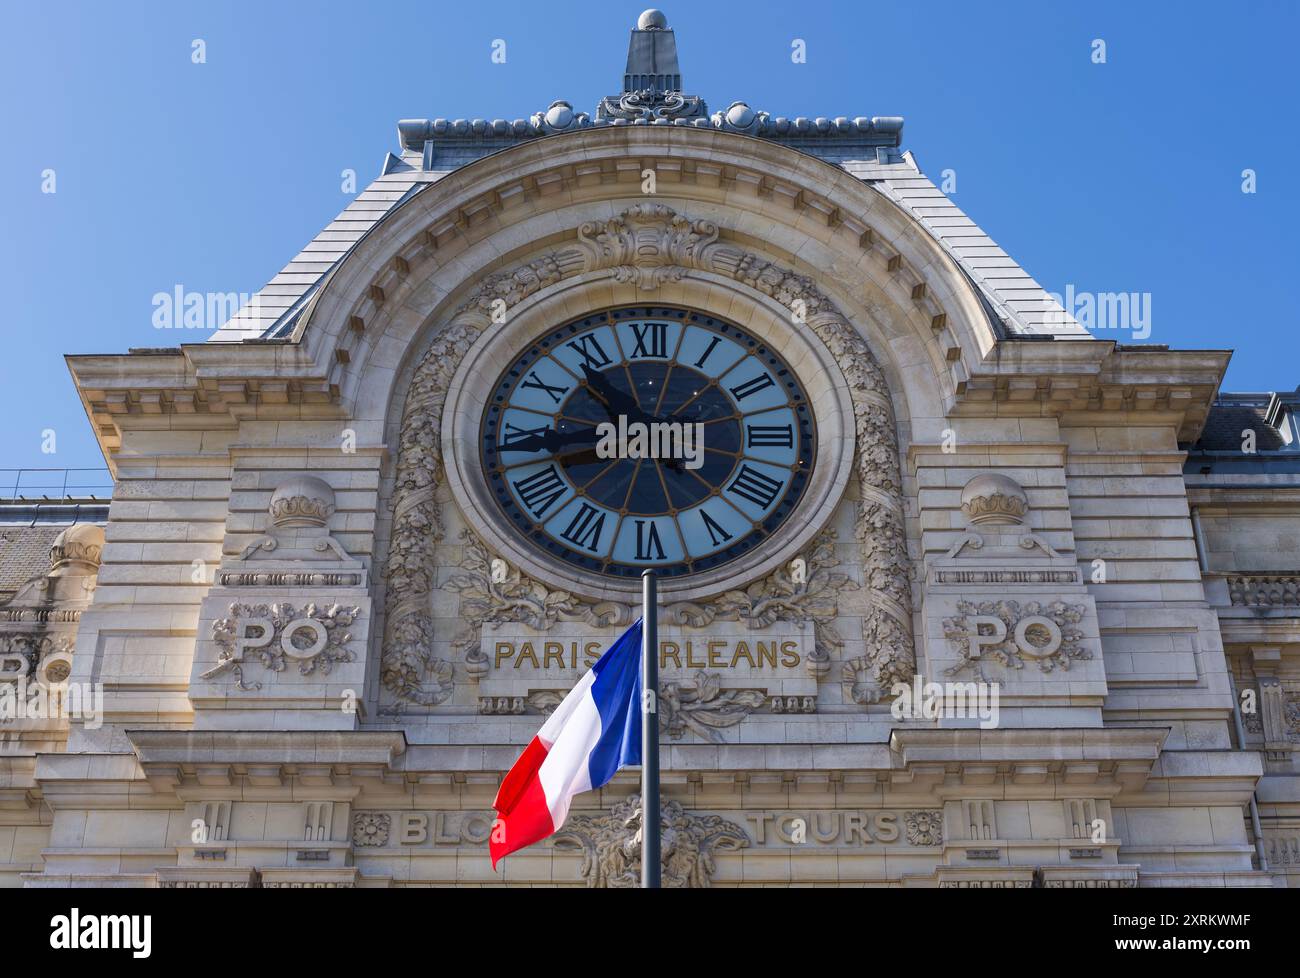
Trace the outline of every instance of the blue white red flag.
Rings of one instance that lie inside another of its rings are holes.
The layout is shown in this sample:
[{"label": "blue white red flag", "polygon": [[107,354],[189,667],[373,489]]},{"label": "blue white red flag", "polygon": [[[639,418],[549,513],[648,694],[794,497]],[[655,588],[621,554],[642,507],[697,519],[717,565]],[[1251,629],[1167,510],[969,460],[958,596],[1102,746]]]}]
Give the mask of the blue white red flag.
[{"label": "blue white red flag", "polygon": [[565,822],[573,796],[606,785],[621,767],[641,764],[641,688],[642,620],[638,618],[601,657],[558,706],[505,777],[493,805],[498,814],[489,845],[493,869],[501,858],[556,833]]}]

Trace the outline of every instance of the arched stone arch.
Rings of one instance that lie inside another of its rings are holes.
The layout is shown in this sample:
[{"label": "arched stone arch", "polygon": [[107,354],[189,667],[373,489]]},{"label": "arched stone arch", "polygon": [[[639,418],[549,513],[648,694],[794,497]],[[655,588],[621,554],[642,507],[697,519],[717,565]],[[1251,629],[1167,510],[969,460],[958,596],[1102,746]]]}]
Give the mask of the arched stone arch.
[{"label": "arched stone arch", "polygon": [[444,682],[429,683],[430,675],[445,675],[445,665],[433,660],[433,628],[429,599],[433,584],[433,546],[445,533],[435,494],[447,475],[442,414],[454,376],[472,346],[510,310],[529,297],[574,276],[599,276],[651,292],[690,276],[720,276],[787,309],[793,324],[809,328],[845,375],[853,412],[858,509],[855,525],[870,603],[864,627],[866,685],[872,698],[914,673],[910,579],[903,518],[901,467],[893,406],[885,375],[864,337],[813,280],[758,254],[723,243],[717,224],[681,214],[663,204],[638,204],[605,222],[588,222],[575,229],[576,242],[484,278],[437,332],[412,373],[401,417],[392,501],[393,520],[386,566],[386,620],[381,659],[381,682],[399,699],[427,706],[445,701],[451,690]]},{"label": "arched stone arch", "polygon": [[509,268],[598,214],[607,220],[641,194],[626,182],[629,166],[654,168],[661,173],[657,198],[696,218],[723,222],[732,241],[773,257],[792,270],[813,276],[853,320],[868,313],[887,331],[891,345],[908,347],[882,360],[887,371],[901,363],[927,378],[894,386],[896,396],[910,401],[905,416],[935,418],[997,340],[977,293],[946,251],[911,217],[875,189],[835,166],[770,142],[730,133],[653,127],[623,127],[563,134],[523,145],[471,163],[414,195],[376,226],[322,286],[295,333],[356,417],[382,418],[394,375],[373,369],[392,365],[426,328],[429,311],[447,307],[465,293],[465,283],[491,269]]}]

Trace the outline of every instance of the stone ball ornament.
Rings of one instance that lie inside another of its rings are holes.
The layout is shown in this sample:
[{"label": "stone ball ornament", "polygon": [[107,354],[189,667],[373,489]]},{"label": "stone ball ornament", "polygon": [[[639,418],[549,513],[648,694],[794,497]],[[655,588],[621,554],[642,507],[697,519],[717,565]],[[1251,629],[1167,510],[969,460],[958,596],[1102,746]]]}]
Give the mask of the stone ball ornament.
[{"label": "stone ball ornament", "polygon": [[636,25],[638,30],[666,30],[668,26],[666,15],[658,9],[651,8],[641,12]]},{"label": "stone ball ornament", "polygon": [[564,101],[558,101],[551,104],[545,114],[545,118],[548,125],[555,129],[567,129],[573,121],[574,115],[571,104]]},{"label": "stone ball ornament", "polygon": [[66,566],[70,564],[79,564],[96,568],[100,565],[102,551],[105,541],[105,533],[103,528],[95,524],[80,523],[72,526],[58,534],[51,546],[50,559],[52,569]]},{"label": "stone ball ornament", "polygon": [[269,511],[272,522],[276,527],[325,527],[336,508],[334,490],[321,479],[306,475],[293,477],[280,484],[272,494],[269,504]]},{"label": "stone ball ornament", "polygon": [[985,473],[972,478],[964,487],[961,494],[961,509],[968,522],[974,525],[1018,525],[1024,523],[1028,507],[1028,498],[1021,486],[1012,478],[998,473]]}]

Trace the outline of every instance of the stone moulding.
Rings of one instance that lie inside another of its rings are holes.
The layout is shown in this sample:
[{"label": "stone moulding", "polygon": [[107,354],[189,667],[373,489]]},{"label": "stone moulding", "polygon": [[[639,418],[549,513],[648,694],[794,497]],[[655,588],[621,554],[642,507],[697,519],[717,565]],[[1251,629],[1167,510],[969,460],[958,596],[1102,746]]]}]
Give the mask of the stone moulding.
[{"label": "stone moulding", "polygon": [[854,411],[859,504],[854,533],[861,548],[870,605],[863,627],[871,697],[878,698],[895,683],[909,680],[914,671],[910,579],[903,518],[901,472],[893,409],[883,372],[865,340],[812,280],[760,257],[720,243],[717,225],[685,218],[667,206],[641,204],[605,222],[588,222],[575,232],[579,243],[485,278],[436,333],[410,380],[400,424],[392,501],[393,521],[386,567],[386,623],[381,656],[381,680],[386,690],[403,702],[429,706],[442,701],[440,682],[425,687],[439,661],[433,656],[433,626],[429,599],[434,583],[433,547],[446,535],[435,496],[446,477],[440,437],[443,410],[451,381],[468,350],[510,308],[533,294],[570,276],[600,272],[647,289],[696,271],[726,276],[786,306],[796,320],[818,337],[846,374]]}]

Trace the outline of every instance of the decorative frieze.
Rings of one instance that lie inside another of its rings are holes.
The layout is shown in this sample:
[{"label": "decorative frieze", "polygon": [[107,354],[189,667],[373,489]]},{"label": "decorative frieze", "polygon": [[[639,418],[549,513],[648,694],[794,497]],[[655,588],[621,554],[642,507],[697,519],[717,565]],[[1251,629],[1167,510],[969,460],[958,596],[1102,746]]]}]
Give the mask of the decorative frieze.
[{"label": "decorative frieze", "polygon": [[1288,574],[1271,574],[1269,575],[1229,576],[1227,580],[1231,604],[1235,606],[1268,608],[1273,607],[1300,607],[1300,575]]}]

